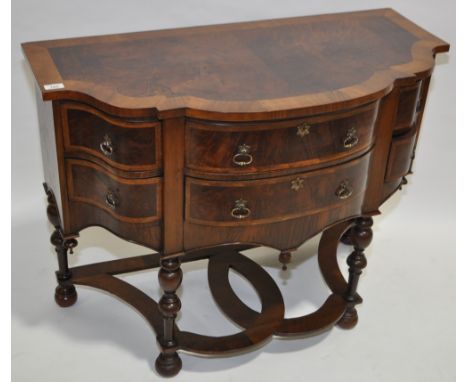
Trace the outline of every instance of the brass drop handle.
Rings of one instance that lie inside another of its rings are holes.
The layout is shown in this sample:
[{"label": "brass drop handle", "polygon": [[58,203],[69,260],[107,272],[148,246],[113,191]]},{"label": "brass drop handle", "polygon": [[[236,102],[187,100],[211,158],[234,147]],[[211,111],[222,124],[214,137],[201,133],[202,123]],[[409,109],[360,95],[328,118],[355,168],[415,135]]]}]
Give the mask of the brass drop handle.
[{"label": "brass drop handle", "polygon": [[309,123],[305,122],[297,126],[297,135],[303,138],[310,133],[310,129],[311,125]]},{"label": "brass drop handle", "polygon": [[347,130],[345,138],[343,140],[343,144],[344,148],[351,148],[355,146],[356,146],[359,141],[359,138],[358,138],[356,129],[354,127]]},{"label": "brass drop handle", "polygon": [[248,217],[251,213],[251,211],[247,206],[247,201],[242,199],[239,199],[235,201],[235,205],[233,209],[231,211],[231,216],[237,219],[244,219]]},{"label": "brass drop handle", "polygon": [[114,148],[111,140],[109,136],[106,134],[104,137],[103,143],[102,141],[100,144],[100,149],[103,154],[109,157],[113,154],[114,150]]},{"label": "brass drop handle", "polygon": [[253,161],[253,157],[250,153],[250,148],[251,147],[245,144],[242,144],[238,146],[238,151],[233,157],[233,163],[237,165],[238,166],[244,167],[250,165]]},{"label": "brass drop handle", "polygon": [[114,209],[119,206],[120,202],[118,196],[114,193],[112,191],[108,191],[105,198],[106,205],[113,209]]},{"label": "brass drop handle", "polygon": [[343,200],[348,198],[352,195],[353,191],[352,187],[350,186],[349,181],[345,180],[346,181],[342,181],[336,191],[335,194],[338,198]]}]

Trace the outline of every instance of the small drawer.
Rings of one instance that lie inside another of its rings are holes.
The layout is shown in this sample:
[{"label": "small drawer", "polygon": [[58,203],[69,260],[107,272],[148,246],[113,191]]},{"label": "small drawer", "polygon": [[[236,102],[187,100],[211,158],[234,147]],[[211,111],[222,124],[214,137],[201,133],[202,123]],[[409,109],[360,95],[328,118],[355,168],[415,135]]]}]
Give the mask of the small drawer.
[{"label": "small drawer", "polygon": [[410,129],[413,125],[415,121],[420,105],[420,99],[421,81],[419,81],[413,85],[400,88],[400,92],[398,104],[395,121],[394,130],[396,133],[400,133],[406,129]]},{"label": "small drawer", "polygon": [[303,216],[311,215],[349,203],[361,205],[366,184],[369,153],[359,158],[340,165],[290,176],[285,176],[259,180],[237,181],[212,181],[193,178],[188,177],[186,181],[186,219],[190,222],[195,224],[232,226],[273,223]]},{"label": "small drawer", "polygon": [[328,164],[343,162],[362,153],[372,145],[374,126],[378,109],[378,102],[346,112],[327,114],[308,118],[258,123],[213,123],[197,120],[188,120],[186,132],[186,163],[188,168],[199,173],[247,174],[304,167],[318,167]]},{"label": "small drawer", "polygon": [[66,156],[80,157],[80,153],[84,159],[91,159],[87,155],[98,158],[116,168],[126,171],[137,171],[154,170],[161,167],[161,130],[159,121],[136,121],[112,117],[84,104],[72,103],[65,103],[63,107],[63,127],[65,152]]},{"label": "small drawer", "polygon": [[391,144],[388,160],[385,178],[386,181],[394,181],[408,174],[410,168],[413,155],[414,147],[417,135],[415,125],[409,132],[408,132],[400,136],[394,137]]},{"label": "small drawer", "polygon": [[146,223],[159,220],[161,215],[162,178],[130,179],[121,178],[109,173],[94,163],[81,160],[67,160],[67,182],[69,198],[72,202],[80,202],[89,204],[107,212],[115,218],[126,222],[139,223]]}]

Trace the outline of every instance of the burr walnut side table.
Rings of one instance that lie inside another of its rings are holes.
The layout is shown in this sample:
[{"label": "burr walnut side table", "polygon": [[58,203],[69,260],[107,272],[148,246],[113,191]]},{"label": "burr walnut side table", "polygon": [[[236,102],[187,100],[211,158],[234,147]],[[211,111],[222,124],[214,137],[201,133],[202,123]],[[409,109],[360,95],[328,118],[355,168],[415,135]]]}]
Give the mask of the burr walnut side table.
[{"label": "burr walnut side table", "polygon": [[[161,351],[156,361],[156,371],[165,376],[177,375],[182,365],[178,350],[211,355],[232,353],[260,343],[272,336],[291,336],[322,331],[335,325],[351,329],[357,322],[356,305],[363,301],[356,291],[359,277],[366,264],[364,251],[372,239],[372,219],[383,202],[404,185],[413,160],[436,53],[448,51],[449,45],[390,9],[348,13],[26,43],[22,47],[35,76],[49,218],[55,229],[50,239],[58,256],[56,303],[65,308],[77,301],[76,285],[85,285],[109,291],[140,311],[154,328]],[[284,268],[291,261],[292,253],[306,240],[322,232],[317,261],[331,294],[317,311],[299,318],[284,318],[284,302],[276,283],[257,263],[238,252],[261,245],[277,249]],[[236,335],[212,337],[185,331],[174,322],[182,306],[176,292],[182,281],[181,263],[209,257],[208,280],[213,297],[225,314],[242,328]],[[69,268],[67,258],[77,244],[78,233],[88,226],[100,226],[126,240],[145,246],[156,252],[148,255]],[[164,294],[158,302],[114,275],[150,268],[159,268],[158,279]],[[242,273],[257,291],[261,301],[261,311],[252,310],[237,297],[227,279],[230,268]],[[336,251],[339,240],[354,247],[348,258],[349,276],[345,280],[337,266]]]}]

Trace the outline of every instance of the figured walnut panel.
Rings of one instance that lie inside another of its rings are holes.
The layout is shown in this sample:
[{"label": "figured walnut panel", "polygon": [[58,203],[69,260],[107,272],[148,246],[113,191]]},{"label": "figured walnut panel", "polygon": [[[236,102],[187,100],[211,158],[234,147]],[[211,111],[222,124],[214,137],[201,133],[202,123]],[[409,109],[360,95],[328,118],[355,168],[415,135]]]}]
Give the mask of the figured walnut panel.
[{"label": "figured walnut panel", "polygon": [[[258,29],[253,26],[224,28],[215,33],[196,27],[188,33],[153,32],[151,39],[144,35],[105,43],[84,40],[81,44],[51,47],[49,51],[62,78],[98,84],[105,87],[116,87],[121,95],[133,97],[153,96],[160,93],[172,97],[190,96],[222,101],[251,100],[290,97],[310,93],[318,93],[348,87],[368,79],[377,69],[384,68],[391,62],[401,64],[411,61],[411,46],[418,39],[382,15],[373,17],[337,18],[332,22],[309,18],[293,22],[277,21]],[[361,58],[364,53],[367,59],[365,65]],[[334,49],[325,49],[333,43]],[[343,67],[342,62],[350,63]],[[120,55],[116,61],[116,52]]]},{"label": "figured walnut panel", "polygon": [[70,201],[69,206],[70,214],[72,218],[70,224],[70,232],[78,232],[88,227],[97,226],[104,228],[122,239],[142,245],[157,251],[161,250],[162,246],[162,236],[161,223],[158,221],[147,223],[140,223],[128,222],[117,219],[111,215],[89,203]]},{"label": "figured walnut panel", "polygon": [[[423,76],[431,71],[434,64],[433,53],[449,50],[447,44],[390,9],[373,10],[329,15],[312,16],[104,36],[24,43],[23,47],[45,99],[70,99],[87,102],[118,115],[173,117],[184,116],[214,120],[254,120],[287,118],[346,109],[380,99],[392,89],[395,81],[417,75]],[[43,85],[61,83],[63,87],[56,89],[45,89]]]},{"label": "figured walnut panel", "polygon": [[69,197],[71,201],[90,204],[119,220],[131,223],[144,223],[158,221],[161,217],[161,206],[162,182],[161,178],[153,178],[129,180],[108,173],[100,167],[90,162],[79,160],[67,160],[67,178]]},{"label": "figured walnut panel", "polygon": [[[360,108],[345,112],[299,119],[260,123],[217,124],[198,120],[188,120],[186,132],[186,162],[188,168],[201,173],[215,173],[246,174],[293,168],[318,166],[343,161],[359,154],[369,148],[373,140],[374,126],[378,110],[378,102]],[[242,166],[236,158],[242,159],[243,154],[238,154],[243,145],[247,145],[251,163]]]},{"label": "figured walnut panel", "polygon": [[65,156],[83,156],[82,154],[89,154],[102,160],[108,164],[119,169],[130,171],[154,170],[161,167],[161,129],[159,121],[139,121],[120,119],[106,115],[98,110],[82,104],[74,103],[66,103],[62,106],[64,119],[63,128],[65,152]]},{"label": "figured walnut panel", "polygon": [[[234,226],[271,223],[317,213],[325,209],[344,205],[350,203],[361,204],[363,195],[366,185],[369,154],[360,158],[341,165],[293,176],[277,177],[272,179],[228,182],[220,181],[208,181],[191,178],[186,178],[186,218],[189,222],[201,224]],[[238,200],[244,200],[247,216],[243,218],[236,218],[232,214]],[[344,193],[350,192],[350,194],[339,195],[339,190],[344,187]]]},{"label": "figured walnut panel", "polygon": [[328,209],[313,215],[267,224],[231,226],[223,226],[219,225],[215,226],[196,224],[184,221],[184,247],[187,251],[193,249],[230,243],[245,243],[257,245],[263,245],[282,250],[289,250],[297,248],[310,238],[337,222],[358,216],[362,213],[362,207],[356,203],[345,203],[339,207]]}]

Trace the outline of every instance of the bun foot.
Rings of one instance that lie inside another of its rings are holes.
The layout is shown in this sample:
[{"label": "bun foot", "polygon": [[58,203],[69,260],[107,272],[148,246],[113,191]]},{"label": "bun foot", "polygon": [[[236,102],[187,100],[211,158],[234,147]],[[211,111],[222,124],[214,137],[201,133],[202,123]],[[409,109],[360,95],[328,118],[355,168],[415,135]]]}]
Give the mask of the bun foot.
[{"label": "bun foot", "polygon": [[73,305],[77,300],[77,293],[75,288],[73,285],[67,286],[62,286],[58,285],[55,290],[55,300],[57,304],[61,307],[69,307]]},{"label": "bun foot", "polygon": [[352,309],[347,309],[341,319],[337,322],[337,326],[338,326],[343,329],[351,329],[355,327],[358,322],[358,317],[357,310],[354,308],[350,308]]},{"label": "bun foot", "polygon": [[171,377],[177,375],[181,369],[182,365],[182,362],[177,352],[170,354],[166,354],[160,353],[155,362],[155,367],[157,372],[162,376],[167,377]]}]

